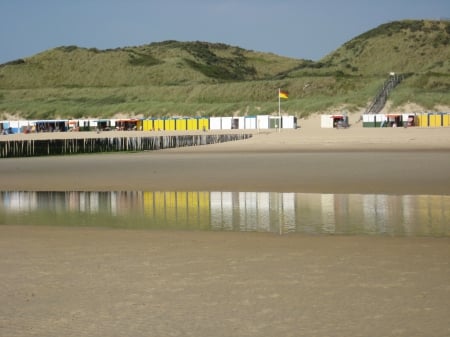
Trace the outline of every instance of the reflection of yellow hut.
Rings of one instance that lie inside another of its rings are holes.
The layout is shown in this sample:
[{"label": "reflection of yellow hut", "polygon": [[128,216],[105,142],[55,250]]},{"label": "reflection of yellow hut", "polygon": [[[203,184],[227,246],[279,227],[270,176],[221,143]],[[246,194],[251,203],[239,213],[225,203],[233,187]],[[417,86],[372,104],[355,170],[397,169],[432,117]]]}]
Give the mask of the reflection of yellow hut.
[{"label": "reflection of yellow hut", "polygon": [[177,211],[176,211],[178,223],[187,223],[188,215],[187,193],[188,192],[176,192]]},{"label": "reflection of yellow hut", "polygon": [[199,224],[202,228],[203,229],[209,229],[210,227],[210,221],[211,217],[210,208],[210,192],[198,192],[199,205],[198,209],[199,213]]},{"label": "reflection of yellow hut", "polygon": [[448,206],[448,202],[449,198],[447,196],[431,195],[426,196],[417,196],[418,219],[417,224],[422,224],[425,228],[421,228],[415,232],[422,232],[430,234],[448,233],[448,229],[446,227],[450,222],[450,209]]},{"label": "reflection of yellow hut", "polygon": [[146,216],[158,222],[160,226],[167,225],[171,226],[175,225],[179,228],[209,229],[210,223],[210,192],[144,192],[143,202]]}]

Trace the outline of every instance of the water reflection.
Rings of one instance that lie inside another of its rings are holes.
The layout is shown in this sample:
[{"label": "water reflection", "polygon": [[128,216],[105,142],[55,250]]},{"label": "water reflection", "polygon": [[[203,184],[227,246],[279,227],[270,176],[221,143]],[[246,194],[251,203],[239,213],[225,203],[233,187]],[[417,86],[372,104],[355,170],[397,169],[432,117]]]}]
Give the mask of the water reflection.
[{"label": "water reflection", "polygon": [[0,195],[0,224],[52,225],[77,226],[101,226],[127,228],[191,229],[196,230],[273,232],[282,234],[291,233],[334,234],[383,234],[405,236],[450,236],[450,196],[410,195],[400,196],[390,195],[324,194],[253,192],[161,192],[129,191],[107,192],[36,192],[2,191]]}]

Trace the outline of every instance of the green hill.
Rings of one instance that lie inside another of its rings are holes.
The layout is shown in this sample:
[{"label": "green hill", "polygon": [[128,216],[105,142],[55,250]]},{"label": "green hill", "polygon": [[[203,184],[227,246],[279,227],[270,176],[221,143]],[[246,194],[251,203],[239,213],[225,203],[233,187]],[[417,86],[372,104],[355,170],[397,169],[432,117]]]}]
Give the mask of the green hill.
[{"label": "green hill", "polygon": [[141,46],[102,50],[66,46],[48,50],[28,58],[17,60],[0,65],[0,116],[15,115],[24,118],[57,118],[108,117],[118,114],[133,116],[155,117],[179,115],[188,116],[205,116],[270,114],[277,111],[277,88],[290,91],[289,99],[283,102],[283,110],[290,114],[301,116],[332,109],[360,110],[364,108],[373,97],[390,72],[409,74],[408,78],[390,96],[394,108],[406,103],[416,103],[429,110],[438,105],[450,106],[450,21],[414,21],[408,20],[384,24],[356,37],[317,62],[288,58],[217,43],[165,41]]},{"label": "green hill", "polygon": [[222,82],[259,80],[267,78],[271,78],[280,72],[288,70],[303,62],[302,61],[278,56],[250,51],[222,44],[215,44],[203,42],[187,42],[168,41],[136,47],[131,47],[108,50],[87,49],[74,46],[60,47],[43,52],[30,58],[11,62],[2,66],[0,88],[15,89],[53,87],[115,87],[132,86],[213,84]]}]

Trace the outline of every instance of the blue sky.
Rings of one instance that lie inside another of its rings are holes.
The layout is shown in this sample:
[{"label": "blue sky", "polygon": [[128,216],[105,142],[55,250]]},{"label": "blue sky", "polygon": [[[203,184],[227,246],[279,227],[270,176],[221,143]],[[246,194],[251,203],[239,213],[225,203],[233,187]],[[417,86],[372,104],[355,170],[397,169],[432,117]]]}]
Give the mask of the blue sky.
[{"label": "blue sky", "polygon": [[72,45],[89,48],[105,49],[140,45],[167,40],[219,42],[252,50],[273,53],[284,56],[318,60],[355,36],[386,22],[405,19],[438,19],[450,17],[450,0],[312,0],[308,1],[298,0],[131,0],[124,1],[114,0],[0,0],[0,63],[27,57],[54,47]]}]

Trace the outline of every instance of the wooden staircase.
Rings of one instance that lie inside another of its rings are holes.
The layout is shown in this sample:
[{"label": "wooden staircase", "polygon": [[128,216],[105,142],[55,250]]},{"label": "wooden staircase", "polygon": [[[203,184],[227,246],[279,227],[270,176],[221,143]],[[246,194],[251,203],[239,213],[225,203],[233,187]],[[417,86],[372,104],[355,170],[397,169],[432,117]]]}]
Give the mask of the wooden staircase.
[{"label": "wooden staircase", "polygon": [[391,73],[388,79],[384,83],[382,87],[379,90],[376,96],[365,112],[365,114],[377,114],[382,110],[386,103],[388,96],[393,89],[399,84],[400,84],[405,77],[404,75],[400,74]]}]

